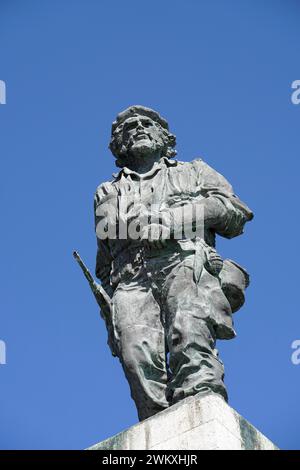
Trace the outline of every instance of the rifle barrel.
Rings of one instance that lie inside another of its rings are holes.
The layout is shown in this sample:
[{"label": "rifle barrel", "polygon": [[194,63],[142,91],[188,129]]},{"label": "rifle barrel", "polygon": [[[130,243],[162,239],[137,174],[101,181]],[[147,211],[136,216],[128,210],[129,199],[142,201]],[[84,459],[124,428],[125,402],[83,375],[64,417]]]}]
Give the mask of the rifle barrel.
[{"label": "rifle barrel", "polygon": [[74,257],[80,266],[85,276],[90,284],[95,284],[95,282],[90,272],[82,260],[78,252],[74,251],[73,254]]},{"label": "rifle barrel", "polygon": [[110,298],[101,285],[97,284],[92,276],[90,272],[82,260],[78,252],[74,250],[73,255],[75,259],[78,263],[82,270],[85,276],[89,283],[91,289],[97,301],[101,308],[105,308],[106,307],[111,308],[111,300]]}]

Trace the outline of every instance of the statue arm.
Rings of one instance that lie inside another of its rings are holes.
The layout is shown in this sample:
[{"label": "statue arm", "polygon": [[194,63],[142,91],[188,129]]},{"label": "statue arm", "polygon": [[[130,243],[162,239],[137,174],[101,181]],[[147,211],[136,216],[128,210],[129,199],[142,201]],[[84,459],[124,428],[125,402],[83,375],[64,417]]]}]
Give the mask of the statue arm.
[{"label": "statue arm", "polygon": [[232,238],[243,233],[243,229],[246,222],[252,220],[253,214],[251,210],[236,196],[232,193],[225,192],[218,189],[209,190],[209,195],[205,197],[204,202],[205,205],[204,210],[205,223],[208,228],[212,229],[221,236],[228,238]]},{"label": "statue arm", "polygon": [[252,220],[253,216],[253,212],[235,195],[232,187],[224,177],[201,160],[201,169],[199,177],[199,182],[202,187],[202,194],[205,198],[205,207],[204,211],[205,217],[205,223],[218,234],[227,238],[232,238],[243,233],[243,229],[246,222]]},{"label": "statue arm", "polygon": [[97,239],[97,247],[96,262],[95,273],[96,277],[100,280],[103,287],[110,296],[112,295],[112,289],[110,283],[110,276],[112,260],[111,256],[108,242],[108,238],[104,239],[97,236],[97,226],[100,222],[103,225],[107,223],[105,219],[104,212],[99,215],[99,210],[97,213],[97,209],[101,204],[101,199],[102,187],[100,186],[97,190],[94,199],[94,206],[95,228]]},{"label": "statue arm", "polygon": [[96,263],[95,274],[97,278],[101,281],[101,284],[110,297],[112,296],[112,289],[110,283],[111,262],[111,258],[107,244],[107,240],[99,240],[97,237],[97,246]]},{"label": "statue arm", "polygon": [[[204,223],[204,227],[213,230],[220,235],[228,238],[232,238],[241,234],[245,223],[253,218],[253,212],[235,195],[231,186],[223,176],[214,170],[201,160],[196,160],[192,163],[197,176],[196,185],[200,196],[193,201],[188,203],[184,206],[185,222],[189,221],[192,226],[195,222],[195,206],[201,207],[203,211]],[[181,230],[183,208],[181,207],[172,208],[168,209],[169,215],[171,216],[174,234],[176,237],[176,232]]]}]

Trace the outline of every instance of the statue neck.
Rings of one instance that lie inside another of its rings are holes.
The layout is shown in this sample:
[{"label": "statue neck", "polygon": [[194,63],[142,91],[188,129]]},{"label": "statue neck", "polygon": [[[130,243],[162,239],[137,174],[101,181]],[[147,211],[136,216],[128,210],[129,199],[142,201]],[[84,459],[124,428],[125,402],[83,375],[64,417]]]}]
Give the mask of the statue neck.
[{"label": "statue neck", "polygon": [[160,151],[159,153],[149,156],[141,158],[137,158],[136,156],[131,158],[128,158],[125,165],[127,167],[131,170],[136,172],[140,174],[146,173],[152,169],[155,163],[159,162],[162,157]]}]

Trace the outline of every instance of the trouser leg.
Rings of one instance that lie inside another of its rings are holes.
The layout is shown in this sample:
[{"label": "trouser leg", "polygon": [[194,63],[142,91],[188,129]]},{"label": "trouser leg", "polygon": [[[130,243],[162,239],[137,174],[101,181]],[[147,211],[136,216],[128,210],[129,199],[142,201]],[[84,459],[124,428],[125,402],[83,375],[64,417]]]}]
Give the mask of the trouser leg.
[{"label": "trouser leg", "polygon": [[168,403],[166,399],[166,389],[167,379],[166,364],[165,337],[160,316],[160,308],[153,296],[150,286],[121,284],[115,292],[113,300],[114,321],[117,334],[117,341],[120,361],[130,386],[131,395],[136,404],[140,421],[168,407]]},{"label": "trouser leg", "polygon": [[167,339],[170,356],[169,361],[172,377],[168,384],[168,399],[174,403],[188,396],[202,393],[215,392],[227,399],[227,394],[223,380],[224,376],[224,369],[215,349],[216,337],[215,329],[210,314],[210,302],[207,302],[201,294],[201,288],[195,284],[193,277],[193,264],[188,259],[179,266],[169,285],[166,298],[167,312]]}]

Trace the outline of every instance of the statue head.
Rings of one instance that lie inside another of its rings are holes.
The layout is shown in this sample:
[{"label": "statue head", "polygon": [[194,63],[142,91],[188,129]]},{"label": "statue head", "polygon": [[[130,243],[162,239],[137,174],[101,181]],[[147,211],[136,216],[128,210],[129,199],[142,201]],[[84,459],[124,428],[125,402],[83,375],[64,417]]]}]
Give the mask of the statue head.
[{"label": "statue head", "polygon": [[112,132],[109,147],[116,159],[116,165],[122,167],[133,161],[137,162],[147,159],[157,160],[163,157],[172,158],[177,154],[174,148],[176,144],[176,137],[170,133],[167,121],[152,109],[136,105],[128,108],[119,114],[112,125]]}]

